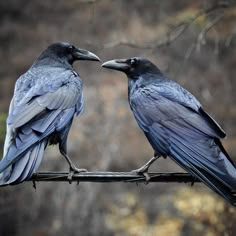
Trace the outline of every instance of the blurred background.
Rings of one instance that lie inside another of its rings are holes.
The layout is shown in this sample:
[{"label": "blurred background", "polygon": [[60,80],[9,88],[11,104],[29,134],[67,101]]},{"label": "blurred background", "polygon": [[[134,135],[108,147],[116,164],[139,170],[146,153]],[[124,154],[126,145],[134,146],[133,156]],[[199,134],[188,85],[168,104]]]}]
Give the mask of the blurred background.
[{"label": "blurred background", "polygon": [[[138,56],[144,56],[155,62],[162,71],[193,93],[200,101],[204,107],[219,123],[228,135],[223,142],[232,159],[236,162],[236,77],[236,7],[234,1],[188,1],[184,0],[174,1],[167,0],[151,1],[136,0],[132,1],[120,0],[75,0],[65,1],[9,0],[0,2],[0,131],[1,153],[5,134],[5,122],[16,79],[29,68],[37,56],[51,43],[57,41],[66,41],[95,52],[103,61],[115,58]],[[4,236],[95,235],[139,236],[168,235],[236,235],[236,210],[207,188],[201,184],[165,184],[151,183],[147,185],[142,184],[122,183],[101,184],[89,183],[72,184],[64,183],[37,183],[36,191],[30,181],[16,186],[11,186],[0,189],[0,235]],[[153,154],[151,147],[137,125],[129,109],[127,98],[127,80],[125,75],[100,68],[99,63],[83,62],[76,62],[75,67],[84,81],[85,112],[81,118],[75,119],[70,133],[68,145],[69,154],[77,166],[93,171],[129,171],[143,165]],[[47,171],[68,170],[67,164],[60,154],[57,147],[49,147],[46,152],[40,170]],[[165,172],[183,171],[169,159],[160,159],[153,164],[151,170]]]}]

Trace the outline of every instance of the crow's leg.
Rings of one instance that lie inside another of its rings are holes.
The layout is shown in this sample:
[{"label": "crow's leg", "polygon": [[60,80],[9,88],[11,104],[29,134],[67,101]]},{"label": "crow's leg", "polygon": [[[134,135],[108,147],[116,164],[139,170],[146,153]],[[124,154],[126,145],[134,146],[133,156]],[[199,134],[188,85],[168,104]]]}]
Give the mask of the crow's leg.
[{"label": "crow's leg", "polygon": [[71,121],[68,125],[67,125],[65,129],[58,134],[59,136],[60,141],[59,142],[59,148],[60,152],[65,158],[69,165],[69,168],[68,181],[71,183],[72,178],[75,173],[86,172],[88,171],[85,169],[80,169],[76,167],[67,154],[67,139],[68,135],[72,120]]},{"label": "crow's leg", "polygon": [[71,184],[71,182],[72,178],[75,173],[86,172],[88,171],[85,169],[81,169],[77,168],[66,153],[62,150],[60,150],[62,155],[64,156],[69,165],[69,170],[68,179]]},{"label": "crow's leg", "polygon": [[150,177],[148,173],[148,170],[152,163],[156,161],[160,156],[155,153],[154,152],[154,156],[146,163],[141,167],[137,169],[131,171],[131,172],[135,172],[135,173],[144,175],[146,179],[146,183],[147,181],[147,184],[150,179]]}]

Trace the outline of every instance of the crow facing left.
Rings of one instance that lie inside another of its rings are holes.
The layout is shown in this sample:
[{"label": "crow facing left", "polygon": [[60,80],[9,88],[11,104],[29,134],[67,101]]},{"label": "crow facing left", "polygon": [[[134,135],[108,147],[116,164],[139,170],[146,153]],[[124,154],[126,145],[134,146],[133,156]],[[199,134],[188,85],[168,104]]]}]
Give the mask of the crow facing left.
[{"label": "crow facing left", "polygon": [[72,162],[67,154],[67,139],[74,115],[80,115],[83,110],[83,104],[82,81],[77,73],[73,68],[73,63],[77,60],[101,61],[96,55],[86,50],[79,48],[67,43],[59,42],[50,45],[47,49],[43,51],[33,64],[28,71],[19,78],[16,83],[13,97],[10,104],[9,113],[7,120],[7,132],[5,140],[3,158],[0,163],[0,185],[17,184],[30,178],[40,165],[44,151],[48,144],[59,144],[59,149],[61,153],[66,159],[70,168],[70,178],[74,172],[87,171],[84,169],[78,169]]},{"label": "crow facing left", "polygon": [[212,117],[207,114],[198,100],[188,91],[162,73],[157,66],[145,58],[135,57],[136,58],[121,59],[113,60],[103,63],[102,67],[120,71],[125,73],[128,78],[128,96],[131,109],[138,124],[144,133],[154,150],[154,157],[149,160],[145,165],[134,171],[144,174],[148,177],[148,167],[160,156],[166,157],[168,156],[193,176],[199,179],[214,191],[220,195],[233,205],[236,206],[236,169],[234,164],[221,143],[220,139],[226,137],[224,132]]}]

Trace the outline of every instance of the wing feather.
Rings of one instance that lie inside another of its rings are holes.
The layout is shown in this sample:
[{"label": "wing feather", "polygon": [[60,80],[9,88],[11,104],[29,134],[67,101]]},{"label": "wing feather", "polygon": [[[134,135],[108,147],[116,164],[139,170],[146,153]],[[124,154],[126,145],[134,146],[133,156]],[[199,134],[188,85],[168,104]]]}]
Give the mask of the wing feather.
[{"label": "wing feather", "polygon": [[173,85],[171,87],[167,82],[167,85],[150,85],[139,89],[131,96],[130,103],[131,108],[134,112],[134,114],[140,125],[143,129],[147,130],[147,126],[149,126],[154,122],[159,121],[157,122],[174,119],[178,121],[185,121],[182,123],[187,123],[193,128],[197,130],[201,133],[204,133],[213,137],[221,138],[225,137],[225,133],[215,121],[202,109],[201,105],[196,98],[187,91],[177,84],[175,83],[173,84],[177,86],[177,91]]},{"label": "wing feather", "polygon": [[170,85],[166,86],[151,84],[136,90],[130,97],[130,106],[139,125],[142,129],[156,152],[162,155],[168,155],[181,166],[190,173],[197,177],[212,189],[224,197],[233,204],[236,204],[236,197],[231,191],[236,189],[236,172],[232,161],[220,143],[220,138],[224,137],[225,133],[220,127],[202,108],[199,102],[187,91],[178,87],[176,92],[174,87]]},{"label": "wing feather", "polygon": [[47,93],[43,95],[37,97],[33,97],[30,101],[25,104],[19,104],[21,105],[15,107],[12,113],[10,113],[7,122],[12,128],[17,128],[25,124],[38,115],[47,109],[52,110],[62,110],[70,108],[75,106],[79,99],[81,95],[81,91],[79,88],[71,86],[65,85],[55,90],[57,91]]}]

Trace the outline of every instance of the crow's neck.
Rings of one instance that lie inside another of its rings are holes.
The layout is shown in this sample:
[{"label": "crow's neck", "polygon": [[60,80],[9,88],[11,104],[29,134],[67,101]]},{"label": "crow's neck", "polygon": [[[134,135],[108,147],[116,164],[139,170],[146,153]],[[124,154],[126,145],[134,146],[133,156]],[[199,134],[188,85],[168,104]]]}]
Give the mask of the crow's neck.
[{"label": "crow's neck", "polygon": [[58,58],[60,57],[50,55],[50,57],[49,57],[42,55],[33,63],[32,67],[41,66],[59,67],[62,67],[66,69],[73,69],[73,66],[64,58]]},{"label": "crow's neck", "polygon": [[153,83],[157,83],[162,82],[166,79],[162,73],[160,72],[159,74],[147,73],[142,75],[132,76],[128,76],[128,95],[131,96],[138,88],[147,86],[148,85]]}]

